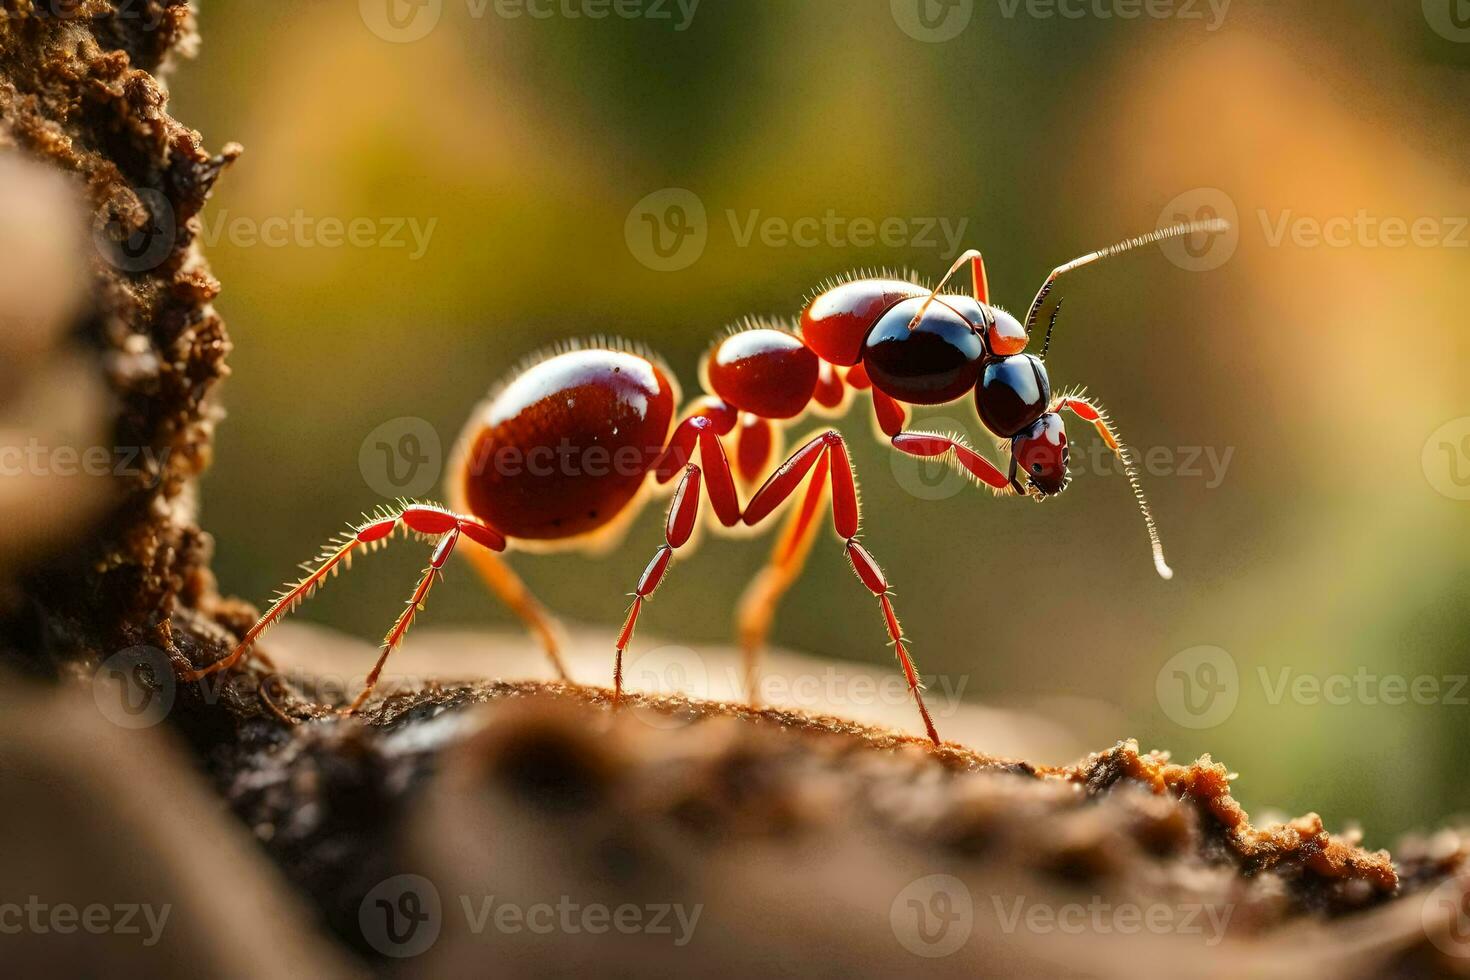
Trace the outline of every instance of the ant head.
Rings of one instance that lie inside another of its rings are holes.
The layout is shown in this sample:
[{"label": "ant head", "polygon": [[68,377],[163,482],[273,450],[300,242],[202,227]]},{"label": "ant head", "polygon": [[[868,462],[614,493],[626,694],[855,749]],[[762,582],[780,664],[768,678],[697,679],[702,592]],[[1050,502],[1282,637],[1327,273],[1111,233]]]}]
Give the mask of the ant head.
[{"label": "ant head", "polygon": [[1069,453],[1064,423],[1060,415],[1054,412],[1043,414],[1029,428],[1012,438],[1011,450],[1018,469],[1024,473],[1030,489],[1043,498],[1061,493],[1069,483],[1068,469]]}]

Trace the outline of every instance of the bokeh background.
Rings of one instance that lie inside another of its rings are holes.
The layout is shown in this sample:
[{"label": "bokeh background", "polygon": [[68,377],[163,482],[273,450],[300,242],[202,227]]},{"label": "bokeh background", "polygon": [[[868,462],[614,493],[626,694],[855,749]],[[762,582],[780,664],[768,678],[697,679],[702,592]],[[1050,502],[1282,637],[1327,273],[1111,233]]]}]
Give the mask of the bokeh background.
[{"label": "bokeh background", "polygon": [[[363,445],[393,419],[422,419],[448,449],[471,405],[520,357],[564,337],[611,332],[658,349],[693,393],[699,356],[721,328],[748,313],[792,316],[822,278],[859,266],[911,267],[936,277],[954,255],[932,218],[986,252],[995,297],[1020,308],[1057,262],[1173,218],[1235,209],[1239,233],[1168,252],[1151,247],[1075,275],[1049,366],[1057,384],[1084,383],[1111,408],[1127,441],[1159,459],[1147,483],[1178,577],[1158,580],[1123,476],[1086,465],[1068,494],[1043,506],[947,489],[937,475],[896,468],[872,439],[865,403],[846,422],[864,491],[866,542],[889,570],[922,670],[964,680],[966,697],[1058,717],[1099,748],[1127,734],[1185,757],[1208,751],[1246,775],[1238,794],[1252,811],[1319,809],[1333,827],[1361,819],[1373,844],[1467,808],[1470,671],[1470,230],[1470,8],[1460,0],[1127,3],[921,0],[842,2],[703,0],[689,18],[673,1],[609,7],[559,0],[535,8],[462,0],[376,0],[273,4],[210,0],[200,6],[205,50],[178,74],[175,110],[216,146],[237,139],[247,148],[206,211],[205,236],[236,346],[204,512],[223,589],[261,602],[336,527],[383,498]],[[828,540],[783,607],[774,641],[792,649],[879,664],[891,662],[872,604]],[[734,603],[769,544],[712,539],[673,572],[644,628],[687,644],[726,642]],[[603,556],[517,556],[516,568],[567,619],[614,628],[659,532],[660,506],[634,525],[626,546]],[[391,622],[423,560],[397,548],[315,598],[302,615],[372,640]],[[668,216],[669,188],[689,190],[704,211],[702,251],[664,272],[639,237],[643,213]],[[853,246],[850,224],[807,245],[743,237],[751,218],[790,223],[829,215],[901,223],[900,239]],[[433,597],[432,624],[510,627],[510,617],[461,565]],[[371,222],[373,245],[331,244],[330,220]],[[251,230],[300,215],[304,230],[257,242]],[[925,412],[977,426],[968,405]]]}]

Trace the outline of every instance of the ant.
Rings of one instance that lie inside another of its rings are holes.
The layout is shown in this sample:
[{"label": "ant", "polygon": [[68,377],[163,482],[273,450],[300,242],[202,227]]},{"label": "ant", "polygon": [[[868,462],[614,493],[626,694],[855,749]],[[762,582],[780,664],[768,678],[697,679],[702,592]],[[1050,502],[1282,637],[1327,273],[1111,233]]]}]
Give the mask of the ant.
[{"label": "ant", "polygon": [[[1167,238],[1226,229],[1219,220],[1174,225],[1086,254],[1051,271],[1022,322],[991,303],[983,256],[973,249],[960,255],[934,288],[891,275],[835,280],[808,302],[797,325],[748,320],[715,344],[701,366],[703,394],[675,418],[681,395],[668,367],[643,349],[616,340],[568,344],[525,363],[473,412],[458,441],[449,475],[450,507],[404,500],[380,510],[331,541],[301,579],[287,586],[227,657],[183,676],[192,681],[237,664],[261,635],[358,553],[378,549],[398,530],[435,541],[429,562],[406,607],[389,630],[362,692],[343,713],[353,714],[363,705],[460,541],[486,583],[534,631],[561,680],[567,679],[554,620],[498,555],[512,545],[533,552],[601,545],[627,527],[646,500],[651,477],[661,486],[679,478],[669,504],[662,542],[641,574],[615,645],[614,704],[622,697],[622,663],[644,606],[663,582],[675,552],[691,541],[706,497],[716,526],[759,528],[806,483],[765,568],[748,587],[737,614],[747,693],[754,698],[757,663],[778,604],[805,564],[829,491],[832,523],[853,571],[875,599],[930,741],[940,743],[880,565],[857,539],[861,518],[856,479],[844,438],[834,427],[814,434],[777,465],[782,427],[810,412],[835,416],[846,410],[850,392],[868,392],[880,432],[901,454],[945,460],[996,494],[1048,499],[1067,487],[1069,452],[1062,411],[1088,422],[1123,463],[1147,529],[1156,570],[1165,580],[1172,577],[1136,468],[1101,405],[1080,393],[1053,395],[1045,363],[1062,302],[1053,307],[1039,357],[1025,352],[1058,277],[1089,264]],[[955,435],[905,430],[909,406],[948,404],[972,393],[981,421],[1011,458],[1006,473]],[[970,295],[941,292],[966,264],[972,270]],[[742,507],[736,480],[748,493]]]}]

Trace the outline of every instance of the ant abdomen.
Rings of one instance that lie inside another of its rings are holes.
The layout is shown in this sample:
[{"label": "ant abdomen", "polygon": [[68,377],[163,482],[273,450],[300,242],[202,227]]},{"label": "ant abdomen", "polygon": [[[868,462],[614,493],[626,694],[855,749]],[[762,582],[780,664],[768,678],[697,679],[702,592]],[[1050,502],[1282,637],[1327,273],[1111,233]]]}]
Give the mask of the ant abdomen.
[{"label": "ant abdomen", "polygon": [[637,353],[606,349],[578,349],[557,354],[522,371],[471,416],[462,438],[463,454],[458,478],[467,508],[510,537],[534,541],[562,540],[593,532],[607,524],[633,502],[664,445],[677,407],[678,390],[662,367]]}]

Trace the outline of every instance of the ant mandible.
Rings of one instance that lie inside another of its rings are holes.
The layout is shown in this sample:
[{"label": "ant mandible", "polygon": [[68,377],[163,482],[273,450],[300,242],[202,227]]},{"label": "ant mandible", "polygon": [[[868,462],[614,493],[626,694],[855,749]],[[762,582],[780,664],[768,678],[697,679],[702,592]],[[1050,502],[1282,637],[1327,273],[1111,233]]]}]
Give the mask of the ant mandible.
[{"label": "ant mandible", "polygon": [[[1146,524],[1157,572],[1172,577],[1132,459],[1100,405],[1079,393],[1054,396],[1044,362],[1062,303],[1057,300],[1039,357],[1024,351],[1058,277],[1094,262],[1166,238],[1227,229],[1223,220],[1174,225],[1089,253],[1051,271],[1023,322],[991,304],[983,259],[976,250],[963,253],[934,288],[892,276],[832,282],[807,304],[797,328],[752,320],[717,342],[702,365],[703,394],[674,421],[680,397],[670,371],[649,353],[615,340],[570,345],[526,363],[472,413],[456,448],[448,486],[452,507],[400,500],[332,540],[299,581],[289,584],[225,659],[183,675],[191,681],[235,665],[265,632],[360,551],[376,550],[397,530],[435,541],[430,560],[405,609],[389,630],[362,692],[345,711],[351,715],[363,705],[460,540],[483,579],[538,637],[559,677],[567,679],[553,619],[497,554],[512,546],[545,552],[601,544],[626,526],[646,500],[650,473],[660,486],[680,477],[666,513],[665,538],[640,576],[614,650],[614,704],[622,696],[622,662],[644,606],[664,579],[674,553],[692,539],[705,496],[718,528],[759,527],[806,484],[765,567],[746,591],[737,615],[748,696],[754,699],[757,661],[778,604],[805,564],[829,490],[833,525],[855,574],[876,600],[930,741],[940,744],[879,563],[857,539],[861,518],[855,475],[843,437],[834,427],[818,432],[775,467],[782,427],[809,412],[840,415],[851,391],[870,393],[879,429],[895,450],[914,457],[943,459],[997,494],[1049,498],[1067,487],[1069,451],[1061,411],[1069,411],[1090,424],[1122,462]],[[939,405],[973,393],[980,420],[1011,457],[1005,473],[955,435],[906,430],[907,405]],[[973,277],[971,295],[942,293],[947,282],[968,263]],[[748,491],[764,476],[742,508],[736,480]]]}]

